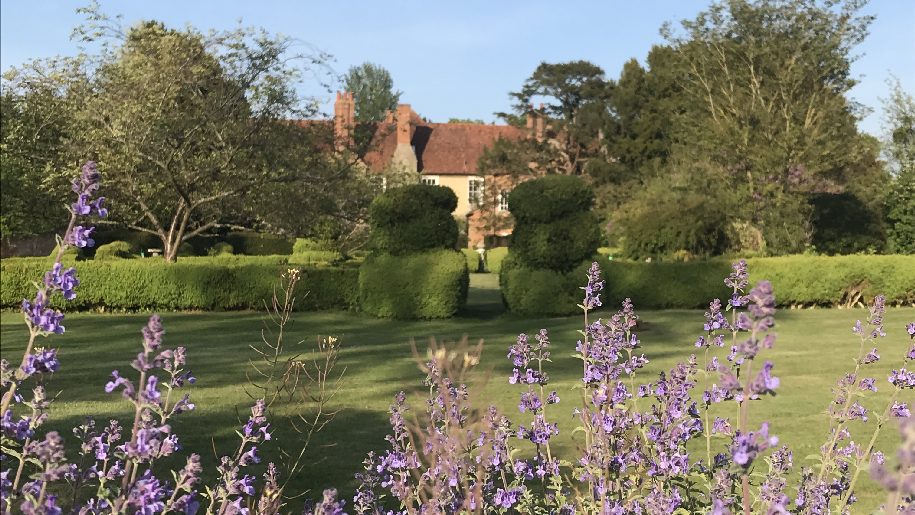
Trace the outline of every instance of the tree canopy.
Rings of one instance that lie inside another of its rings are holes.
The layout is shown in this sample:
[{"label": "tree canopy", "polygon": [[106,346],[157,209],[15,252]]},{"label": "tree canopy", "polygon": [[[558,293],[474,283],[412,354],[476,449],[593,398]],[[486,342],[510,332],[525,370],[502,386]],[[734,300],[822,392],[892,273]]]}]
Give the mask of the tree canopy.
[{"label": "tree canopy", "polygon": [[362,123],[383,121],[387,112],[396,110],[402,92],[395,90],[392,77],[386,69],[379,65],[367,62],[360,65],[349,68],[343,79],[345,90],[353,93],[355,104],[355,120]]}]

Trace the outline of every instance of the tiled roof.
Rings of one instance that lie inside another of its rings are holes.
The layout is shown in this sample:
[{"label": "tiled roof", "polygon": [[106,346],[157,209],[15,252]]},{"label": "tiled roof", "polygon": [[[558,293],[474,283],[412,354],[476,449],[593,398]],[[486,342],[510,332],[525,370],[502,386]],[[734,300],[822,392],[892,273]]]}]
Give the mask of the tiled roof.
[{"label": "tiled roof", "polygon": [[523,130],[512,126],[450,123],[430,123],[416,126],[413,135],[412,142],[416,150],[419,171],[424,174],[441,175],[473,175],[478,173],[477,164],[485,149],[491,146],[499,139],[517,140],[523,138],[525,134]]}]

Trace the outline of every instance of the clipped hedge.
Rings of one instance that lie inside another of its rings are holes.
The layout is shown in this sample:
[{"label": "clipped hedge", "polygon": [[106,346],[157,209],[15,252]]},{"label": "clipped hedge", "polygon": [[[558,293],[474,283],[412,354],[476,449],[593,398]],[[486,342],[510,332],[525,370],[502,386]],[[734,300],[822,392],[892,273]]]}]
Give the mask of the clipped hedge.
[{"label": "clipped hedge", "polygon": [[590,210],[594,202],[594,194],[592,189],[583,181],[577,177],[564,175],[547,175],[535,180],[527,181],[514,188],[509,197],[509,210],[516,221],[521,224],[530,223],[548,223],[571,214]]},{"label": "clipped hedge", "polygon": [[400,255],[433,249],[455,249],[458,238],[458,226],[451,213],[457,206],[457,199],[452,189],[443,187],[419,184],[390,189],[374,199],[369,209],[369,220],[371,227],[371,245],[378,252]]},{"label": "clipped hedge", "polygon": [[[853,255],[849,256],[791,256],[748,259],[751,284],[764,279],[772,281],[777,302],[781,306],[837,306],[860,300],[865,302],[882,292],[891,304],[915,305],[915,256],[890,255],[886,256]],[[726,298],[730,294],[722,280],[730,271],[730,261],[722,259],[682,263],[655,263],[611,261],[602,256],[597,259],[604,273],[606,286],[601,298],[605,306],[616,306],[626,297],[631,298],[636,306],[643,309],[704,308],[712,298]],[[559,315],[576,313],[589,262],[585,261],[574,270],[566,273],[525,268],[509,258],[503,266],[500,282],[506,306],[513,312],[530,315]]]},{"label": "clipped hedge", "polygon": [[289,263],[300,264],[329,264],[338,263],[344,260],[344,256],[340,252],[331,250],[311,250],[294,253],[289,257]]},{"label": "clipped hedge", "polygon": [[217,242],[211,247],[207,250],[207,255],[214,256],[234,255],[234,249],[232,245],[226,242]]},{"label": "clipped hedge", "polygon": [[[81,282],[75,300],[66,304],[67,309],[144,310],[213,310],[262,309],[264,300],[270,299],[280,273],[290,267],[285,256],[246,257],[234,256],[181,258],[177,263],[167,263],[159,259],[143,259],[79,262],[75,264]],[[352,309],[358,305],[358,270],[354,268],[330,267],[302,267],[296,306],[297,310]],[[3,308],[17,308],[24,298],[35,296],[32,282],[41,278],[53,261],[47,258],[15,258],[0,260],[0,272],[3,278],[0,288],[0,302]]]},{"label": "clipped hedge", "polygon": [[507,256],[509,251],[509,247],[497,247],[492,249],[487,250],[485,254],[485,270],[491,273],[498,274],[501,272],[503,262]]},{"label": "clipped hedge", "polygon": [[566,215],[548,223],[517,223],[512,235],[511,248],[518,260],[530,267],[550,269],[560,271],[568,271],[594,254],[600,242],[599,222],[595,214],[589,211],[585,211]]},{"label": "clipped hedge", "polygon": [[293,240],[281,236],[264,233],[248,232],[238,231],[240,232],[231,232],[226,235],[225,239],[234,249],[236,254],[240,254],[256,256],[271,255],[287,255],[291,254],[293,246]]},{"label": "clipped hedge", "polygon": [[467,248],[463,248],[461,251],[465,258],[467,265],[468,271],[472,273],[482,272],[482,262],[481,255],[476,250]]},{"label": "clipped hedge", "polygon": [[452,250],[436,250],[404,256],[396,256],[384,254],[374,254],[368,257],[359,269],[359,291],[360,305],[363,311],[378,317],[405,319],[449,318],[465,305],[469,283],[469,276],[464,255]]},{"label": "clipped hedge", "polygon": [[99,246],[96,250],[94,259],[98,260],[119,259],[123,259],[132,257],[134,248],[128,241],[115,241]]}]

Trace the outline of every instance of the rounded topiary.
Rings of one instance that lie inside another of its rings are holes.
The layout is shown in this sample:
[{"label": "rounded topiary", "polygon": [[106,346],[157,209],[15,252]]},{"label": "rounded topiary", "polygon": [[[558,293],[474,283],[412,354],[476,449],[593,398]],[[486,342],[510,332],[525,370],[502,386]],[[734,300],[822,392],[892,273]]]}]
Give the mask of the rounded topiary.
[{"label": "rounded topiary", "polygon": [[510,248],[515,259],[526,267],[547,269],[564,272],[572,269],[593,256],[600,243],[601,238],[598,219],[590,210],[594,200],[594,193],[588,185],[576,177],[551,175],[523,183],[514,189],[509,197],[509,209],[515,219]]},{"label": "rounded topiary", "polygon": [[230,255],[234,255],[234,249],[232,245],[226,242],[218,242],[211,247],[207,252],[209,256]]},{"label": "rounded topiary", "polygon": [[188,242],[182,242],[179,247],[177,255],[183,257],[196,256],[196,252],[193,246]]},{"label": "rounded topiary", "polygon": [[564,271],[571,269],[593,256],[600,243],[599,221],[594,213],[588,211],[571,214],[552,222],[531,224],[518,223],[513,231],[511,243],[511,251],[521,262],[530,267]]},{"label": "rounded topiary", "polygon": [[509,211],[519,224],[532,223],[543,223],[550,222],[567,215],[590,210],[595,198],[593,191],[585,182],[575,176],[557,175],[548,175],[541,178],[525,182],[514,188],[509,197]]},{"label": "rounded topiary", "polygon": [[113,241],[113,242],[102,245],[97,248],[95,255],[95,260],[121,259],[130,258],[134,253],[134,247],[129,242],[123,241]]},{"label": "rounded topiary", "polygon": [[451,189],[437,186],[423,185],[411,185],[392,189],[375,198],[369,209],[369,219],[371,227],[371,241],[373,248],[381,252],[398,255],[440,248],[455,249],[458,237],[458,226],[451,214],[457,205],[457,198]]}]

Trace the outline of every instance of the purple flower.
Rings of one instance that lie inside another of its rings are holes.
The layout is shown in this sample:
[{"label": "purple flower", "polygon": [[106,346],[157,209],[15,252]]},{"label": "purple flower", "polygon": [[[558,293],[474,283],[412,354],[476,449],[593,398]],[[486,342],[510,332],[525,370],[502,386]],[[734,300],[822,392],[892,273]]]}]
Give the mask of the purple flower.
[{"label": "purple flower", "polygon": [[897,370],[893,369],[888,379],[889,382],[899,388],[904,389],[908,389],[915,388],[915,372],[908,372],[905,368]]},{"label": "purple flower", "polygon": [[161,395],[158,389],[158,377],[152,375],[147,378],[147,385],[141,393],[141,398],[149,404],[160,405],[161,401]]},{"label": "purple flower", "polygon": [[752,431],[744,434],[739,431],[735,433],[731,446],[731,454],[733,462],[747,469],[759,453],[778,443],[778,437],[768,435],[768,423],[763,423],[758,431]]},{"label": "purple flower", "polygon": [[879,361],[880,357],[877,351],[877,348],[873,348],[862,360],[862,364],[870,364]]},{"label": "purple flower", "polygon": [[83,227],[81,224],[72,229],[66,242],[79,248],[92,247],[95,243],[91,236],[95,229],[94,227]]},{"label": "purple flower", "polygon": [[895,400],[891,408],[891,413],[894,417],[901,418],[907,418],[911,416],[911,413],[906,402],[896,402]]},{"label": "purple flower", "polygon": [[345,515],[344,509],[345,503],[345,499],[337,500],[337,489],[327,489],[324,490],[321,502],[313,508],[306,506],[305,515]]},{"label": "purple flower", "polygon": [[779,380],[777,377],[771,376],[771,371],[774,365],[771,361],[766,361],[763,366],[763,368],[758,374],[756,378],[749,384],[750,396],[751,399],[755,399],[762,395],[769,393],[774,395],[774,391],[779,385]]},{"label": "purple flower", "polygon": [[126,398],[131,399],[133,398],[135,391],[133,383],[126,378],[120,376],[118,371],[114,370],[111,375],[113,379],[105,384],[105,392],[110,393],[119,388],[123,388],[123,394]]},{"label": "purple flower", "polygon": [[34,352],[26,356],[25,362],[22,367],[22,371],[29,376],[38,373],[44,374],[58,371],[60,367],[60,363],[56,355],[57,349],[47,349],[37,348]]},{"label": "purple flower", "polygon": [[729,327],[728,323],[721,310],[721,301],[716,298],[709,304],[709,309],[705,314],[706,321],[703,327],[704,331],[711,332],[721,329],[728,329]]},{"label": "purple flower", "polygon": [[[906,325],[907,334],[908,333],[909,334],[910,338],[915,339],[915,322],[911,322]],[[913,352],[915,352],[915,347],[913,347]],[[910,357],[910,359],[915,359],[915,357]]]},{"label": "purple flower", "polygon": [[32,421],[29,417],[23,416],[17,420],[13,421],[13,411],[9,408],[3,415],[0,421],[0,426],[4,435],[8,437],[19,441],[23,441],[33,435],[33,431],[30,426]]},{"label": "purple flower", "polygon": [[62,324],[64,316],[61,312],[46,307],[47,299],[43,292],[39,291],[32,303],[27,300],[23,300],[22,305],[22,310],[32,326],[37,327],[42,331],[47,333],[62,334],[66,328]]},{"label": "purple flower", "polygon": [[143,474],[133,485],[128,495],[128,505],[132,507],[136,513],[144,515],[153,515],[163,512],[165,508],[165,501],[170,493],[166,485],[162,483],[147,469]]},{"label": "purple flower", "polygon": [[859,388],[862,390],[869,390],[875,392],[877,391],[877,387],[876,387],[874,378],[862,378],[859,383]]},{"label": "purple flower", "polygon": [[521,488],[509,488],[507,491],[499,487],[493,497],[493,502],[495,506],[500,508],[509,509],[517,503]]},{"label": "purple flower", "polygon": [[597,262],[593,262],[587,273],[588,280],[586,286],[580,288],[585,291],[585,295],[582,306],[589,311],[601,306],[600,293],[604,287],[604,281],[601,280],[601,271]]},{"label": "purple flower", "polygon": [[748,285],[748,271],[747,262],[742,259],[732,264],[732,271],[724,281],[725,285],[735,290],[735,291],[742,290]]},{"label": "purple flower", "polygon": [[76,275],[76,270],[72,266],[62,273],[62,265],[59,263],[55,263],[51,271],[46,272],[44,278],[44,284],[50,290],[60,290],[64,298],[69,301],[76,297],[75,288],[80,282]]},{"label": "purple flower", "polygon": [[87,193],[80,193],[76,202],[70,205],[74,214],[79,215],[87,215],[91,213],[92,207],[90,201],[90,195]]},{"label": "purple flower", "polygon": [[105,200],[105,197],[100,197],[92,203],[92,207],[97,214],[99,218],[106,218],[108,215],[108,209],[102,206]]},{"label": "purple flower", "polygon": [[260,458],[256,454],[257,449],[255,445],[249,450],[241,455],[239,462],[239,466],[245,467],[251,464],[256,464],[260,462]]},{"label": "purple flower", "polygon": [[143,337],[145,350],[152,352],[157,350],[161,345],[162,341],[162,337],[165,331],[162,325],[160,316],[157,314],[153,314],[149,319],[147,325],[141,330]]}]

